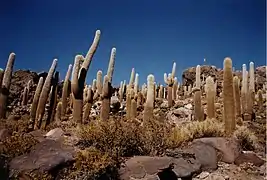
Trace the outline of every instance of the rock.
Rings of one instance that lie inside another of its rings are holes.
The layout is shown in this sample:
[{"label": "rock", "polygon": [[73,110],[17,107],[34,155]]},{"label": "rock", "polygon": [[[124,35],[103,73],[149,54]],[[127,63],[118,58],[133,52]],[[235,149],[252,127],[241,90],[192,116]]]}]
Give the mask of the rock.
[{"label": "rock", "polygon": [[9,171],[8,162],[8,158],[2,155],[0,155],[0,175],[1,179],[6,180],[10,179],[8,178],[9,176]]},{"label": "rock", "polygon": [[137,156],[135,156],[126,161],[125,166],[121,168],[119,172],[121,180],[129,180],[133,178],[138,179],[158,179],[156,175],[161,178],[165,177],[166,179],[166,176],[171,180],[170,176],[171,177],[175,176],[173,177],[177,178],[178,177],[182,178],[186,177],[191,176],[195,173],[200,170],[200,165],[198,161],[193,161],[192,164],[186,160],[182,158],[162,157]]},{"label": "rock", "polygon": [[187,109],[192,110],[193,109],[193,105],[191,104],[186,104],[184,107]]},{"label": "rock", "polygon": [[216,173],[212,174],[207,178],[204,180],[224,180],[226,179],[222,176],[218,174],[214,174]]},{"label": "rock", "polygon": [[60,128],[56,128],[51,130],[45,135],[46,138],[56,140],[60,139],[64,133],[64,131]]},{"label": "rock", "polygon": [[10,130],[6,129],[0,129],[0,141],[4,141],[4,140],[12,135],[12,132]]},{"label": "rock", "polygon": [[160,108],[168,108],[168,101],[166,100],[164,100],[162,104],[161,102]]},{"label": "rock", "polygon": [[256,166],[262,166],[264,164],[264,160],[263,160],[260,158],[254,153],[243,153],[241,154],[236,158],[234,163],[237,165],[239,165],[245,163],[251,163]]},{"label": "rock", "polygon": [[203,179],[204,179],[210,175],[210,173],[208,172],[203,172],[197,176],[198,178]]},{"label": "rock", "polygon": [[192,150],[189,150],[190,151],[194,153],[197,160],[200,162],[201,166],[201,170],[207,171],[212,170],[218,169],[217,168],[217,156],[215,148],[206,144],[199,142],[193,142],[192,147]]},{"label": "rock", "polygon": [[44,141],[45,140],[44,133],[40,130],[36,130],[29,133],[30,134],[34,137],[34,139],[40,142]]},{"label": "rock", "polygon": [[35,170],[38,170],[40,173],[44,172],[48,172],[54,170],[61,165],[63,165],[66,163],[74,160],[74,151],[72,147],[63,145],[61,142],[47,139],[47,140],[41,142],[34,147],[30,152],[30,153],[19,156],[12,159],[9,165],[10,165],[10,171],[11,169],[10,175],[12,176],[16,172],[27,172]]},{"label": "rock", "polygon": [[182,107],[179,108],[172,111],[174,112],[172,112],[175,116],[182,117],[187,117],[191,115],[192,113],[192,111],[186,108]]},{"label": "rock", "polygon": [[196,139],[192,142],[196,142],[199,141],[203,143],[211,146],[215,148],[221,155],[221,161],[228,163],[233,163],[238,156],[239,156],[241,152],[241,148],[237,140],[233,139],[231,139],[227,140],[226,138],[218,137],[210,137],[208,138],[204,138]]}]

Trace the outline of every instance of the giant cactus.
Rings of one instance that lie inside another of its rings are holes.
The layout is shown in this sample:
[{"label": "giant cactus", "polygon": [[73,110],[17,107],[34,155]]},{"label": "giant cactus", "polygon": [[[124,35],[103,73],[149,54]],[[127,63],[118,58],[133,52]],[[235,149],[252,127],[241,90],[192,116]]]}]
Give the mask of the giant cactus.
[{"label": "giant cactus", "polygon": [[225,126],[225,130],[226,134],[231,135],[235,129],[235,107],[234,96],[233,81],[232,64],[232,60],[229,58],[225,58],[224,61],[223,83],[223,115]]},{"label": "giant cactus", "polygon": [[91,110],[91,108],[93,104],[93,98],[94,94],[92,90],[92,88],[90,85],[87,89],[87,91],[85,99],[85,109],[83,115],[83,121],[85,122],[89,117]]},{"label": "giant cactus", "polygon": [[215,92],[214,86],[214,82],[211,76],[208,76],[206,79],[206,83],[205,87],[207,103],[207,117],[210,119],[215,118],[215,98],[214,94],[215,96],[214,90]]},{"label": "giant cactus", "polygon": [[41,125],[42,121],[45,111],[45,107],[49,94],[51,87],[52,78],[54,74],[57,64],[57,59],[54,59],[47,76],[45,80],[44,84],[42,88],[38,103],[36,113],[36,118],[35,116],[36,121],[35,124],[34,129],[39,129]]},{"label": "giant cactus", "polygon": [[63,86],[62,99],[62,103],[61,107],[62,105],[61,110],[62,108],[61,116],[64,117],[66,113],[67,105],[67,100],[69,93],[70,76],[71,76],[72,65],[70,64],[68,67],[68,68],[65,78]]},{"label": "giant cactus", "polygon": [[144,106],[144,110],[143,121],[146,122],[150,120],[153,116],[154,104],[154,77],[151,73],[149,76],[148,74],[147,81],[147,96],[146,101]]},{"label": "giant cactus", "polygon": [[247,111],[250,116],[250,118],[253,112],[253,108],[255,97],[254,99],[255,95],[255,82],[254,67],[254,63],[252,62],[250,62],[249,75],[249,86],[248,90],[247,103]]},{"label": "giant cactus", "polygon": [[115,64],[116,48],[112,48],[110,58],[109,64],[107,72],[107,74],[104,78],[103,88],[102,93],[102,105],[100,115],[100,119],[102,120],[106,120],[109,118],[110,108],[110,102],[112,95],[112,80],[114,69]]},{"label": "giant cactus", "polygon": [[12,73],[15,60],[15,53],[11,53],[9,56],[9,57],[4,73],[1,86],[0,90],[0,119],[2,118],[6,118],[7,103],[7,99],[9,94],[9,89],[10,89]]},{"label": "giant cactus", "polygon": [[172,94],[174,81],[176,69],[176,64],[174,61],[172,69],[172,73],[168,74],[168,77],[166,72],[165,74],[164,72],[164,80],[165,82],[168,86],[168,95],[167,93],[168,99],[168,107],[172,107],[173,105],[173,101]]},{"label": "giant cactus", "polygon": [[242,80],[241,95],[242,114],[244,114],[247,110],[247,95],[248,91],[247,86],[248,82],[247,81],[246,68],[246,64],[243,64],[242,67]]},{"label": "giant cactus", "polygon": [[36,88],[33,100],[31,107],[30,116],[29,129],[32,130],[34,126],[35,122],[36,114],[37,107],[39,100],[40,95],[42,90],[44,79],[43,81],[43,77],[40,77],[39,81]]},{"label": "giant cactus", "polygon": [[202,121],[204,120],[204,114],[201,101],[201,84],[200,75],[201,71],[200,66],[199,64],[196,68],[196,86],[194,90],[194,110],[195,120]]},{"label": "giant cactus", "polygon": [[[89,69],[92,59],[97,49],[99,43],[101,31],[97,30],[92,44],[87,54],[84,59],[82,55],[76,55],[75,60],[75,64],[73,68],[73,75],[71,83],[71,87],[73,96],[73,119],[78,123],[82,123],[82,118],[83,98],[83,90],[86,77],[88,69]],[[83,61],[83,62],[80,68],[80,65],[81,61]]]},{"label": "giant cactus", "polygon": [[241,116],[241,106],[240,93],[239,84],[239,80],[238,76],[235,76],[233,80],[234,86],[233,85],[234,89],[235,107],[235,110],[236,118],[240,118]]}]

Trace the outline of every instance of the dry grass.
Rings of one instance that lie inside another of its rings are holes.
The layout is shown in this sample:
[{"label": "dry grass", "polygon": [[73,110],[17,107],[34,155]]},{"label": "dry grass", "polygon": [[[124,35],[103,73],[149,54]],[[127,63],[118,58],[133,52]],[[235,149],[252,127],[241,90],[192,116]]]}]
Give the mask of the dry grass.
[{"label": "dry grass", "polygon": [[245,126],[237,126],[237,128],[235,132],[234,133],[234,137],[235,137],[240,141],[242,149],[247,150],[253,150],[257,149],[259,145],[258,143],[258,139],[254,133]]},{"label": "dry grass", "polygon": [[224,136],[224,127],[223,123],[216,121],[218,120],[212,119],[208,119],[204,121],[194,121],[187,124],[182,127],[175,127],[172,131],[172,133],[169,139],[170,140],[173,147],[177,147],[185,143],[193,140],[197,138],[208,137],[220,137]]}]

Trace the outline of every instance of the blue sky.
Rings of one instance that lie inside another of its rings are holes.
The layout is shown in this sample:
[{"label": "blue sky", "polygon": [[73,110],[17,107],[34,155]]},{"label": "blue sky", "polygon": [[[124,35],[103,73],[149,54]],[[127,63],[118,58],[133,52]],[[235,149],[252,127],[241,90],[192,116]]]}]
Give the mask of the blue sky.
[{"label": "blue sky", "polygon": [[129,80],[131,68],[135,67],[140,76],[140,83],[144,83],[148,74],[153,73],[157,82],[163,83],[163,73],[171,71],[173,62],[177,62],[177,75],[179,80],[184,69],[203,63],[203,58],[207,58],[207,63],[222,68],[224,57],[230,56],[236,69],[241,69],[242,64],[253,60],[257,66],[266,64],[266,9],[266,0],[260,0],[145,0],[118,0],[108,1],[77,0],[73,1],[67,0],[24,0],[2,0],[0,4],[0,67],[4,68],[10,52],[16,52],[15,69],[28,69],[39,72],[48,70],[54,58],[58,58],[58,70],[63,80],[69,64],[73,64],[75,54],[85,54],[90,46],[96,30],[100,29],[102,33],[99,46],[87,75],[87,82],[90,83],[100,68],[106,74],[111,48],[117,47],[116,61],[113,82],[118,85],[121,80]]}]

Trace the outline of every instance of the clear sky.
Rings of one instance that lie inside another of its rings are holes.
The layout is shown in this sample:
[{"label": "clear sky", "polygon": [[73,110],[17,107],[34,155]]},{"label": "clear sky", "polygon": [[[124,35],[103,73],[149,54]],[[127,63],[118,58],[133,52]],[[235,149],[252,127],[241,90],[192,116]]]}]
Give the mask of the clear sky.
[{"label": "clear sky", "polygon": [[16,52],[15,69],[29,69],[33,71],[47,71],[52,63],[53,58],[58,58],[58,70],[63,80],[69,64],[73,64],[76,53],[85,55],[91,44],[96,30],[100,29],[102,33],[99,46],[87,75],[87,82],[91,83],[92,79],[96,77],[96,73],[100,68],[106,74],[111,48],[117,47],[116,61],[113,82],[117,85],[122,80],[129,80],[131,70],[133,66],[140,75],[140,83],[144,83],[148,74],[153,73],[157,82],[163,82],[163,76],[164,72],[170,73],[174,60],[177,64],[177,75],[179,80],[184,69],[203,63],[203,58],[207,58],[207,63],[222,68],[224,57],[230,56],[236,69],[241,69],[242,64],[251,61],[257,66],[266,64],[266,0],[260,0],[140,0],[71,0],[0,0],[0,67],[4,68],[10,52]]}]

